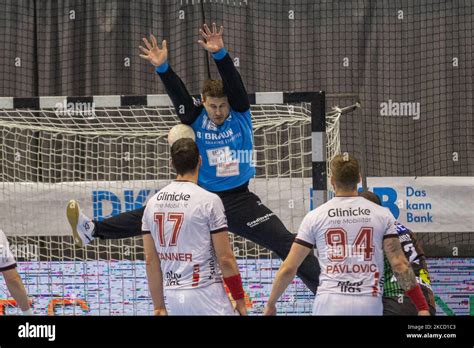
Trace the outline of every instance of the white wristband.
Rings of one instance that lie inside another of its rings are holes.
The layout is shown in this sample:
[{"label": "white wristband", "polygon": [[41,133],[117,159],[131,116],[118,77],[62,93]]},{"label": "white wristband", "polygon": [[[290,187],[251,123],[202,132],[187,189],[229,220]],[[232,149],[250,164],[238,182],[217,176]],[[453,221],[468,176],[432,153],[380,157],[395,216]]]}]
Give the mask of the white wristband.
[{"label": "white wristband", "polygon": [[28,316],[29,314],[30,316],[33,315],[33,312],[31,308],[25,311],[22,311],[22,315]]}]

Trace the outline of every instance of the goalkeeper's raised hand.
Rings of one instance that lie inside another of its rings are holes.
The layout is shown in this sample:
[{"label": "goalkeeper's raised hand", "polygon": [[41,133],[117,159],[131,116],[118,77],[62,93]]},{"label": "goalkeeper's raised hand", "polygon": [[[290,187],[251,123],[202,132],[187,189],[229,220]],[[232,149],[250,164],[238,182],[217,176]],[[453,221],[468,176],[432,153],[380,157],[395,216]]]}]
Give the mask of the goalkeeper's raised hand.
[{"label": "goalkeeper's raised hand", "polygon": [[154,66],[158,66],[166,62],[168,55],[167,44],[166,40],[162,40],[162,46],[161,50],[158,46],[156,38],[152,35],[150,35],[150,39],[151,43],[145,38],[142,39],[146,47],[140,46],[139,47],[143,54],[138,55],[142,58],[147,60],[153,64]]},{"label": "goalkeeper's raised hand", "polygon": [[222,38],[223,30],[225,29],[221,25],[218,32],[217,29],[216,23],[212,23],[212,32],[206,24],[204,24],[202,29],[198,30],[204,40],[198,40],[198,42],[203,48],[212,53],[218,52],[222,48],[224,47],[224,43]]}]

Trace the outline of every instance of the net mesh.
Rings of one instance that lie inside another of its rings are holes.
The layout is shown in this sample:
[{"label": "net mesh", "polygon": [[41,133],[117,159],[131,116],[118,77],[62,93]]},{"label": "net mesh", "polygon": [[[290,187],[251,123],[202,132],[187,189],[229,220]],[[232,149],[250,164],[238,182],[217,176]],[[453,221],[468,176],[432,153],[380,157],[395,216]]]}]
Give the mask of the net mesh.
[{"label": "net mesh", "polygon": [[[212,61],[196,43],[198,26],[214,21],[225,26],[225,40],[249,92],[283,90],[357,94],[363,108],[340,118],[340,150],[356,154],[361,159],[367,176],[472,176],[474,171],[473,130],[473,29],[474,3],[468,0],[454,1],[437,0],[417,2],[372,0],[330,1],[295,0],[277,3],[271,0],[183,0],[155,2],[149,0],[69,2],[14,0],[5,0],[0,15],[0,96],[24,97],[47,95],[138,95],[164,93],[164,88],[148,64],[137,57],[141,37],[151,32],[169,43],[171,65],[183,79],[192,94],[198,94],[205,78],[218,76]],[[158,148],[160,144],[141,145],[124,134],[119,143],[93,142],[101,136],[78,140],[77,148],[62,150],[58,144],[71,136],[65,125],[55,139],[38,140],[45,130],[20,124],[29,112],[32,119],[40,117],[42,111],[15,111],[19,121],[16,129],[2,130],[2,135],[16,144],[14,153],[1,150],[1,163],[9,163],[4,175],[28,182],[60,183],[64,182],[100,180],[101,174],[90,174],[98,167],[112,181],[155,175],[161,167],[143,173],[144,159],[111,157],[98,163],[92,154],[96,151],[128,153],[149,147]],[[453,256],[453,246],[459,250],[459,255],[474,256],[473,233],[420,233],[419,237],[428,256]],[[415,114],[398,117],[381,116],[381,104],[389,102],[419,104],[420,118]],[[27,184],[5,192],[7,199],[28,191]],[[276,170],[297,170],[287,163],[280,169],[278,162],[272,161],[269,176]],[[60,157],[70,166],[62,170],[55,165]],[[161,158],[145,159],[157,165]],[[136,110],[123,110],[128,116]],[[75,129],[80,132],[82,128],[78,122]],[[21,206],[14,208],[20,214]],[[81,156],[88,156],[86,163]]]},{"label": "net mesh", "polygon": [[[74,247],[65,215],[65,204],[70,198],[78,199],[86,215],[100,220],[123,211],[140,207],[151,193],[163,187],[175,177],[169,165],[169,150],[167,135],[169,129],[178,123],[172,107],[136,107],[120,108],[92,108],[88,114],[57,109],[23,110],[0,110],[0,159],[1,163],[0,182],[3,198],[0,202],[3,229],[7,234],[21,265],[27,287],[43,307],[53,298],[72,298],[85,299],[90,310],[86,311],[79,305],[57,306],[53,311],[57,314],[147,314],[151,310],[144,270],[142,242],[140,238],[107,241],[99,240],[84,248]],[[305,103],[290,105],[253,105],[255,163],[257,174],[249,186],[283,222],[290,231],[295,232],[310,206],[311,168],[311,128],[310,105]],[[271,251],[232,234],[232,244],[246,282],[246,287],[254,313],[260,313],[279,263]],[[300,280],[296,280],[280,303],[280,312],[289,314],[306,313],[311,309],[311,295]],[[329,119],[328,128],[333,133],[338,131],[336,116]],[[38,284],[42,284],[43,294],[35,295],[38,291]]]}]

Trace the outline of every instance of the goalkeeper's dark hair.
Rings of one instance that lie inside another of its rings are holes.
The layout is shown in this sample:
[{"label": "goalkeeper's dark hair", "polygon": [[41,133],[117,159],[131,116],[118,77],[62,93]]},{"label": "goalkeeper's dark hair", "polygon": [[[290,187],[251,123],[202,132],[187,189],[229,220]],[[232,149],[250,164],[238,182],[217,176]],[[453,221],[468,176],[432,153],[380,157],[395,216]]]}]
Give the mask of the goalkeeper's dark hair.
[{"label": "goalkeeper's dark hair", "polygon": [[330,164],[330,168],[336,184],[337,188],[343,189],[348,191],[357,189],[357,185],[359,181],[360,175],[359,164],[356,158],[349,154],[346,153],[337,155],[333,158]]},{"label": "goalkeeper's dark hair", "polygon": [[182,138],[175,141],[171,147],[171,155],[172,165],[176,171],[177,175],[183,175],[189,173],[193,173],[197,169],[199,161],[199,151],[197,146],[194,140],[190,138]]},{"label": "goalkeeper's dark hair", "polygon": [[378,196],[374,193],[370,191],[361,191],[363,192],[359,192],[359,196],[363,197],[370,201],[379,205],[382,205],[379,196]]}]

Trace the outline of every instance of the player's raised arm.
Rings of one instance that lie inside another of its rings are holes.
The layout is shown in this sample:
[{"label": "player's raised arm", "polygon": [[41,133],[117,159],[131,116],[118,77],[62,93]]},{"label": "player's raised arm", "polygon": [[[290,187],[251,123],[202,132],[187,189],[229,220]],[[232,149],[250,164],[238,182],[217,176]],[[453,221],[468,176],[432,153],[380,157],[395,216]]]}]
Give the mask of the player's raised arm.
[{"label": "player's raised arm", "polygon": [[228,98],[229,103],[232,109],[238,112],[244,112],[250,109],[250,104],[248,95],[240,75],[235,66],[230,56],[224,47],[224,44],[222,36],[224,29],[222,25],[217,32],[217,28],[216,23],[212,23],[212,31],[205,23],[200,31],[203,39],[197,42],[205,49],[212,54],[222,79],[225,92]]},{"label": "player's raised arm", "polygon": [[167,311],[165,306],[163,286],[163,281],[159,258],[156,249],[153,238],[152,238],[151,234],[144,234],[143,239],[146,262],[146,271],[150,293],[154,307],[154,315],[167,315]]},{"label": "player's raised arm", "polygon": [[156,67],[155,70],[158,74],[163,82],[166,90],[171,100],[182,123],[190,125],[196,120],[202,110],[202,106],[196,106],[193,99],[187,90],[183,82],[175,72],[171,68],[168,63],[168,56],[167,41],[163,39],[161,48],[158,46],[156,38],[152,35],[150,35],[150,42],[147,38],[143,38],[143,41],[146,47],[138,46],[143,53],[140,57],[147,60]]},{"label": "player's raised arm", "polygon": [[401,245],[398,236],[396,234],[388,236],[390,238],[385,238],[383,243],[384,251],[400,286],[404,290],[406,295],[410,298],[417,309],[419,315],[429,315],[429,307],[423,294],[419,284],[417,283],[415,275],[404,253]]},{"label": "player's raised arm", "polygon": [[292,246],[288,255],[280,267],[276,275],[268,302],[265,307],[264,315],[276,315],[276,303],[282,295],[296,275],[298,269],[310,252],[312,248],[306,244],[301,244],[296,241]]},{"label": "player's raised arm", "polygon": [[247,315],[247,312],[245,302],[245,294],[243,289],[241,277],[236,260],[231,247],[227,231],[221,231],[216,233],[212,233],[212,241],[216,254],[217,260],[221,269],[224,281],[228,288],[236,304],[236,310],[242,315]]}]

